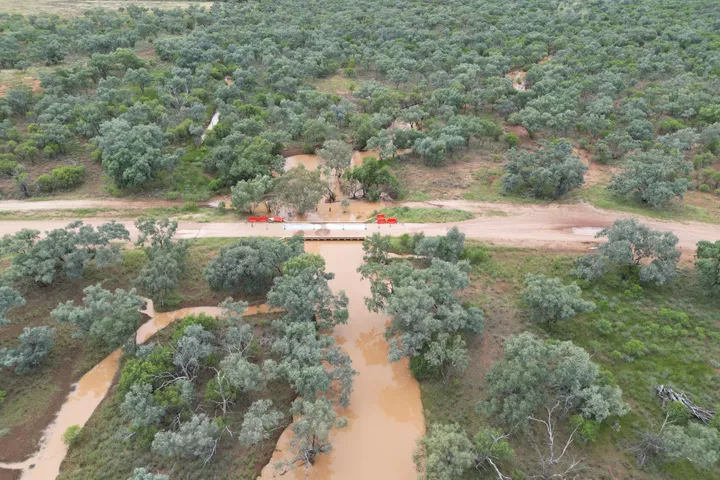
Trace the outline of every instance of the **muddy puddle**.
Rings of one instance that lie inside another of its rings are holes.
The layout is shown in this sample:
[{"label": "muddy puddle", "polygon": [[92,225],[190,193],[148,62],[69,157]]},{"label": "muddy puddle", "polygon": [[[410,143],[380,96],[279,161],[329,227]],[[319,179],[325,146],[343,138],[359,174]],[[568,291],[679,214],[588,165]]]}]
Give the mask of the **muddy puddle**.
[{"label": "muddy puddle", "polygon": [[572,227],[571,230],[573,234],[583,236],[587,236],[594,237],[605,228],[603,227],[582,226],[584,227]]},{"label": "muddy puddle", "polygon": [[[391,363],[387,360],[388,346],[383,334],[388,316],[367,312],[363,298],[369,294],[369,283],[361,280],[356,270],[362,263],[362,249],[360,243],[307,242],[306,251],[322,255],[326,262],[328,271],[336,274],[330,286],[336,291],[344,288],[350,300],[348,324],[336,327],[334,333],[337,341],[351,357],[354,369],[360,373],[355,379],[350,407],[338,410],[340,414],[348,419],[348,427],[334,433],[332,453],[321,456],[306,477],[314,480],[361,480],[374,479],[413,480],[418,477],[411,457],[417,438],[424,433],[424,420],[418,383],[410,374],[407,361]],[[288,427],[279,439],[273,459],[263,470],[259,479],[305,479],[306,470],[298,469],[285,473],[276,469],[274,464],[289,457],[287,450],[292,434]]]},{"label": "muddy puddle", "polygon": [[[76,384],[59,411],[54,421],[44,431],[39,450],[27,461],[15,463],[0,463],[0,468],[12,470],[22,470],[20,480],[52,480],[59,474],[61,464],[67,452],[67,447],[61,438],[67,428],[74,425],[83,426],[106,395],[120,366],[121,350],[117,349],[82,377]],[[152,317],[137,330],[136,337],[138,344],[144,343],[154,334],[179,319],[192,315],[203,313],[213,316],[221,315],[220,307],[196,307],[161,313],[155,313],[151,301],[148,301],[148,308],[143,312]],[[269,312],[266,305],[247,308],[245,315]]]}]

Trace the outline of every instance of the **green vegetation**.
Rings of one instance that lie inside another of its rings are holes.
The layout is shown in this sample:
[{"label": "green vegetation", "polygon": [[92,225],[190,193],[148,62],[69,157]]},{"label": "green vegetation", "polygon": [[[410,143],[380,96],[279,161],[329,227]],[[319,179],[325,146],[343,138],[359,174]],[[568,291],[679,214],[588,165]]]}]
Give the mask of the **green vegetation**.
[{"label": "green vegetation", "polygon": [[[577,315],[553,327],[530,322],[532,313],[524,299],[525,278],[529,274],[560,278],[564,283],[571,282],[574,258],[566,255],[527,249],[488,246],[472,242],[466,248],[481,247],[489,256],[471,267],[472,288],[465,293],[465,300],[483,309],[485,316],[485,337],[498,338],[527,329],[553,341],[569,341],[592,354],[592,360],[599,368],[598,381],[614,383],[622,390],[622,398],[632,408],[625,416],[596,424],[594,420],[573,417],[573,421],[555,421],[556,443],[563,446],[574,428],[578,427],[569,451],[577,458],[582,457],[583,476],[600,477],[611,467],[616,475],[644,478],[714,478],[712,463],[717,450],[712,439],[716,433],[704,430],[695,418],[687,420],[688,430],[679,421],[667,435],[656,435],[666,415],[660,399],[653,392],[657,384],[670,385],[689,394],[697,404],[713,410],[720,402],[714,384],[717,366],[713,359],[718,355],[717,299],[706,297],[695,271],[679,267],[676,281],[664,286],[639,285],[637,269],[633,274],[611,273],[596,282],[579,282],[584,299],[596,304],[595,310]],[[475,368],[458,373],[455,381],[446,386],[441,377],[435,376],[421,381],[422,398],[429,435],[433,434],[433,425],[460,423],[464,434],[470,438],[483,428],[490,426],[499,428],[495,438],[511,433],[507,439],[516,456],[496,464],[503,474],[515,476],[520,472],[538,472],[542,465],[529,437],[509,432],[512,425],[504,425],[496,415],[475,408],[499,397],[490,393],[491,375],[486,376],[487,362],[493,362],[492,371],[502,357],[502,350],[480,346],[479,342],[468,341],[469,364]],[[644,439],[651,433],[663,441],[660,454],[648,457],[643,466],[636,462]],[[532,421],[529,430],[538,442],[547,440],[545,426]],[[485,478],[470,467],[462,478]],[[541,407],[535,418],[547,421],[547,413]],[[529,367],[525,367],[523,386],[527,387]]]},{"label": "green vegetation", "polygon": [[[716,221],[720,190],[719,3],[713,0],[641,0],[630,2],[589,2],[477,0],[443,2],[254,0],[165,9],[113,3],[85,2],[70,15],[0,13],[0,196],[22,199],[72,190],[84,199],[104,194],[186,201],[186,206],[124,211],[123,215],[178,215],[204,222],[225,214],[225,207],[200,213],[197,202],[230,193],[235,210],[250,214],[263,203],[270,215],[284,209],[300,216],[340,193],[347,199],[378,201],[401,197],[422,201],[438,198],[545,203],[584,199],[595,205],[659,217]],[[329,288],[332,275],[316,257],[303,255],[302,237],[175,242],[176,222],[143,217],[136,225],[141,233],[137,249],[123,249],[131,234],[114,221],[93,228],[78,221],[47,233],[26,229],[0,240],[0,365],[3,369],[0,450],[21,458],[30,452],[73,382],[114,348],[124,345],[121,374],[105,403],[72,443],[61,478],[255,478],[286,422],[295,415],[290,466],[308,468],[332,447],[332,428],[346,424],[334,408],[348,405],[354,370],[330,331],[348,320],[348,297]],[[718,285],[720,260],[716,238],[699,243],[694,269],[681,262],[676,235],[652,230],[633,220],[621,220],[599,234],[609,240],[582,258],[467,243],[456,227],[443,236],[368,237],[361,274],[373,285],[368,307],[391,316],[386,332],[391,361],[407,358],[421,385],[428,430],[414,458],[425,479],[537,477],[713,478],[720,454],[717,414],[706,426],[675,404],[664,407],[652,392],[656,384],[670,384],[710,410],[718,405]],[[188,316],[144,346],[133,345],[143,301],[132,285],[162,308],[223,304],[222,316]],[[385,209],[402,222],[461,222],[472,214],[450,209]],[[117,216],[114,209],[86,209],[72,212],[2,213],[1,218]],[[285,169],[284,153],[319,153],[319,170]],[[283,309],[283,313],[247,320],[244,301],[223,300],[228,294]],[[371,149],[374,155],[354,164],[352,149]],[[0,10],[16,11],[14,0],[3,0]]]},{"label": "green vegetation", "polygon": [[452,223],[465,221],[474,218],[474,215],[468,211],[456,209],[416,207],[391,207],[382,209],[377,213],[385,214],[386,218],[396,217],[400,223]]}]

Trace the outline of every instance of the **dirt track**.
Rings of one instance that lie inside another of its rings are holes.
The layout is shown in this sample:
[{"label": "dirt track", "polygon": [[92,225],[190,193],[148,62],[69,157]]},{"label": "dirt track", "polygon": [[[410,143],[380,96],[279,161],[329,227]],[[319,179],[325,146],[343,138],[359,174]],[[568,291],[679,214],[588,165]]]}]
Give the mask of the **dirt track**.
[{"label": "dirt track", "polygon": [[[569,249],[582,250],[597,242],[592,229],[573,231],[575,227],[608,227],[616,218],[626,218],[634,215],[596,209],[586,204],[564,205],[518,205],[514,204],[459,201],[435,201],[403,204],[409,206],[429,206],[465,209],[481,216],[477,218],[457,224],[467,237],[487,241],[495,244],[557,249]],[[253,235],[284,236],[292,235],[298,231],[284,230],[282,225],[257,225],[253,227],[245,223],[211,223],[181,222],[178,235],[184,238],[237,237]],[[720,225],[697,222],[668,222],[642,217],[636,217],[653,229],[673,231],[680,239],[679,246],[687,252],[692,252],[699,240],[720,240]],[[378,231],[387,234],[412,233],[422,231],[429,235],[442,234],[454,224],[405,224],[401,225],[369,225],[367,232]],[[30,228],[43,231],[64,226],[69,220],[0,221],[0,234],[13,233],[23,228]],[[54,201],[50,202],[0,202],[0,210],[15,210],[16,203],[37,210],[76,208],[79,201]],[[329,230],[309,231],[304,232],[308,238],[323,238],[361,236],[366,232]],[[125,204],[132,203],[134,208],[142,202],[104,201],[82,201],[87,209],[88,204]],[[137,234],[131,222],[125,221],[126,225],[133,236]],[[95,218],[86,222],[97,225],[107,220]]]}]

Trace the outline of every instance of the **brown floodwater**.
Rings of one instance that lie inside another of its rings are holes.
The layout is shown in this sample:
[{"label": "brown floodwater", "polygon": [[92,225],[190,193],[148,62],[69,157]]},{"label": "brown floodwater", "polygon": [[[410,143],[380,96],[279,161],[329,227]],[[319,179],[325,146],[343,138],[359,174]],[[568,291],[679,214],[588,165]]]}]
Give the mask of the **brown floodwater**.
[{"label": "brown floodwater", "polygon": [[388,317],[370,312],[365,308],[364,297],[369,294],[369,283],[361,280],[356,270],[361,265],[363,253],[360,242],[307,242],[306,251],[322,255],[329,271],[336,274],[331,284],[334,291],[344,289],[349,297],[349,323],[335,327],[334,334],[338,342],[352,359],[353,368],[359,372],[355,379],[350,406],[346,409],[338,409],[339,413],[348,419],[348,427],[335,432],[332,441],[334,447],[330,454],[319,457],[312,469],[307,472],[302,468],[283,474],[274,467],[276,463],[289,457],[287,450],[292,434],[290,427],[285,430],[279,440],[271,462],[263,469],[260,479],[300,479],[309,478],[315,480],[363,480],[372,479],[413,480],[418,477],[411,457],[417,438],[424,433],[424,419],[418,383],[410,374],[407,361],[392,363],[387,360],[388,346],[383,334]]},{"label": "brown floodwater", "polygon": [[[61,438],[67,428],[74,425],[83,426],[106,395],[119,368],[121,353],[119,349],[109,355],[81,378],[60,409],[54,421],[44,431],[39,450],[30,458],[23,462],[7,464],[0,463],[0,468],[15,470],[22,470],[21,480],[53,480],[59,473],[61,464],[67,452],[67,447]],[[148,300],[147,308],[143,311],[152,318],[138,329],[136,336],[138,344],[142,344],[154,334],[179,319],[192,315],[203,313],[213,316],[218,316],[222,313],[220,307],[196,307],[182,309],[170,312],[155,313],[152,302]],[[266,305],[248,307],[245,316],[270,311]]]},{"label": "brown floodwater", "polygon": [[[373,213],[384,208],[384,202],[371,202],[349,199],[350,205],[346,207],[341,206],[341,201],[345,198],[340,190],[338,180],[333,177],[328,179],[333,185],[337,200],[332,203],[327,203],[324,198],[320,201],[313,212],[309,212],[302,216],[294,216],[283,207],[276,213],[280,216],[294,220],[301,220],[314,222],[331,221],[363,221],[369,219]],[[285,170],[287,171],[302,165],[309,170],[317,170],[321,165],[318,156],[310,153],[285,157]],[[369,151],[362,152],[354,151],[352,157],[351,166],[361,166],[365,158],[372,156],[377,156],[375,152]],[[261,204],[255,213],[266,213],[265,208]]]}]

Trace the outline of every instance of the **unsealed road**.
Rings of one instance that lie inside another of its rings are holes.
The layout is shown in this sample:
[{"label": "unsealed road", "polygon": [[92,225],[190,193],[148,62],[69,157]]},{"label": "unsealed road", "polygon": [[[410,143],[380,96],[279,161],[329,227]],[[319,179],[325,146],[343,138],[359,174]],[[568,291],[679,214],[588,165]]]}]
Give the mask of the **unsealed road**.
[{"label": "unsealed road", "polygon": [[[635,217],[653,229],[673,232],[680,238],[679,245],[688,255],[693,252],[698,241],[703,240],[714,241],[720,239],[720,224],[693,222],[664,221],[612,211],[599,210],[585,204],[567,205],[522,205],[498,203],[455,201],[438,201],[425,203],[407,203],[408,206],[430,206],[465,209],[481,216],[471,220],[454,224],[433,224],[369,225],[366,232],[333,230],[303,231],[307,238],[328,239],[340,237],[362,236],[374,232],[397,235],[407,233],[423,232],[427,235],[443,234],[455,224],[470,238],[486,241],[494,244],[556,249],[583,250],[600,241],[593,237],[594,230],[586,229],[576,233],[572,228],[583,227],[608,227],[615,219]],[[238,237],[255,235],[278,236],[289,236],[295,234],[297,230],[285,230],[282,224],[218,223],[180,222],[177,237],[184,238]],[[0,234],[14,233],[24,228],[36,229],[42,231],[65,226],[71,219],[59,220],[0,221]],[[53,201],[49,202],[0,202],[0,210],[16,210],[14,206],[19,203],[37,210],[76,208],[79,202],[83,202],[85,208],[93,203],[86,201]],[[137,207],[145,202],[96,201],[115,208],[121,204]],[[131,221],[122,221],[135,239],[137,232]],[[92,218],[84,221],[88,224],[98,225],[108,220]]]}]

